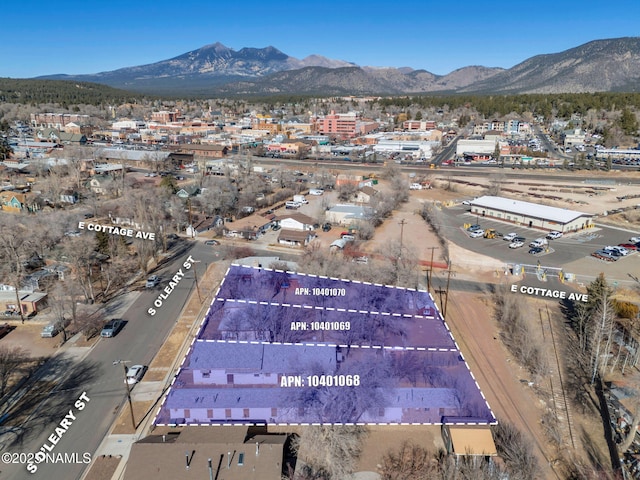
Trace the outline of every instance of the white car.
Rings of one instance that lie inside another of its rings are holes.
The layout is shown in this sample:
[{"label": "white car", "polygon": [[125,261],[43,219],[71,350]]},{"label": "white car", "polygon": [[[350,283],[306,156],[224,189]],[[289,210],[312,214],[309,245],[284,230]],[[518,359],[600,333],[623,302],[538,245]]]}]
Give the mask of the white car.
[{"label": "white car", "polygon": [[557,239],[562,237],[563,235],[563,233],[558,231],[550,231],[546,236],[547,239]]},{"label": "white car", "polygon": [[620,246],[606,246],[603,250],[608,251],[618,252],[620,256],[625,256],[629,254],[629,250],[624,247]]},{"label": "white car", "polygon": [[509,233],[503,236],[503,240],[511,242],[512,241],[517,237],[517,234],[515,233]]},{"label": "white car", "polygon": [[146,368],[144,365],[135,365],[127,369],[126,378],[125,380],[127,384],[132,385],[138,383],[144,375]]},{"label": "white car", "polygon": [[509,244],[509,248],[514,249],[519,248],[524,246],[524,242],[519,241],[515,241]]},{"label": "white car", "polygon": [[478,238],[484,236],[484,230],[480,229],[478,230],[476,230],[469,232],[469,236],[472,238]]},{"label": "white car", "polygon": [[629,239],[630,243],[640,243],[640,236],[634,236]]}]

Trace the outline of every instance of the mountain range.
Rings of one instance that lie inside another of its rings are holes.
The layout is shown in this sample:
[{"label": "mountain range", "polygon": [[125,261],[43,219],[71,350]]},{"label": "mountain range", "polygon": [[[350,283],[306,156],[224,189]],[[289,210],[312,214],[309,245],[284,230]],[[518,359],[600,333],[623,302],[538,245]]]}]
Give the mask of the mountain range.
[{"label": "mountain range", "polygon": [[411,68],[382,68],[362,66],[317,55],[311,55],[303,59],[294,58],[271,46],[264,48],[243,48],[237,51],[218,43],[208,45],[173,58],[150,64],[87,75],[51,75],[38,78],[92,82],[132,91],[176,96],[187,95],[215,96],[312,95],[366,95],[435,93],[500,94],[539,93],[571,93],[621,91],[633,92],[640,91],[640,37],[626,37],[614,39],[596,40],[558,53],[542,54],[529,58],[509,69],[478,66],[469,66],[458,69],[446,75],[437,75],[424,70],[415,70]]}]

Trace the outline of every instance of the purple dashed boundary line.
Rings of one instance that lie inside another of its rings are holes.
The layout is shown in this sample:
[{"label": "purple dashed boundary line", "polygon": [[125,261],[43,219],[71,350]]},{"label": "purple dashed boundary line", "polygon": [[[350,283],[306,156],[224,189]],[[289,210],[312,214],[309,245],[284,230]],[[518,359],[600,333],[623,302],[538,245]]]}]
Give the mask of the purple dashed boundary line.
[{"label": "purple dashed boundary line", "polygon": [[436,320],[435,316],[416,315],[385,312],[381,312],[365,310],[348,309],[332,307],[327,307],[308,305],[284,303],[237,299],[220,298],[216,297],[215,301],[224,302],[242,303],[254,305],[276,306],[307,309],[332,311],[348,313],[352,313],[367,314],[389,316],[407,318],[415,318],[419,319]]},{"label": "purple dashed boundary line", "polygon": [[[447,323],[443,318],[435,300],[429,291],[424,290],[332,277],[281,270],[232,264],[228,268],[200,325],[197,334],[192,340],[191,344],[169,386],[155,417],[158,417],[180,372],[185,361],[193,348],[194,342],[252,344],[266,344],[329,347],[382,349],[386,350],[403,351],[458,352],[464,363],[493,418],[496,418],[485,396],[459,347]],[[289,304],[282,304],[274,302],[254,301],[218,298],[219,293],[232,266],[256,270],[260,270],[332,280],[350,283],[376,286],[410,291],[427,293],[456,348],[398,347],[346,345],[332,344],[275,342],[204,340],[199,338],[214,301],[227,301],[241,303],[312,309],[353,313],[387,315],[397,317],[435,320],[435,316],[429,316],[347,309]],[[268,425],[285,426],[340,425],[387,425],[391,426],[428,425],[445,425],[441,423],[276,423],[272,424],[260,423],[214,423],[208,424],[190,423],[182,424],[155,424],[159,426],[262,426]],[[446,423],[448,425],[496,425],[498,421],[489,423],[467,422]]]},{"label": "purple dashed boundary line", "polygon": [[396,351],[417,351],[440,352],[454,352],[459,353],[459,349],[453,348],[418,347],[387,346],[375,345],[371,346],[367,345],[358,345],[336,344],[329,343],[303,342],[296,343],[288,342],[247,341],[239,340],[222,340],[200,339],[194,339],[200,343],[212,343],[235,344],[268,345],[302,346],[315,347],[332,347],[351,348],[372,349],[376,349]]},{"label": "purple dashed boundary line", "polygon": [[173,427],[193,426],[206,427],[227,427],[250,426],[438,426],[447,425],[470,426],[478,425],[476,426],[498,425],[497,421],[492,422],[455,422],[445,423],[441,422],[427,423],[394,422],[376,423],[377,422],[337,423],[303,422],[299,423],[294,422],[290,423],[266,423],[262,422],[222,423],[210,422],[212,423],[181,423],[173,424],[169,423],[155,424],[156,426]]}]

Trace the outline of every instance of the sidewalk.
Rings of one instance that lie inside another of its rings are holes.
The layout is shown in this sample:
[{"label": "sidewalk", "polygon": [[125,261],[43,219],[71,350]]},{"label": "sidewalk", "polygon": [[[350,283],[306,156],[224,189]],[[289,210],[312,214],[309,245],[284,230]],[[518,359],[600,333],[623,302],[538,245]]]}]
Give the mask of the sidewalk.
[{"label": "sidewalk", "polygon": [[195,290],[187,301],[172,331],[152,361],[142,381],[136,385],[131,394],[135,421],[135,431],[131,421],[131,413],[126,401],[110,431],[96,451],[93,463],[83,476],[82,480],[119,480],[123,477],[132,444],[149,434],[154,428],[152,422],[161,403],[165,393],[200,326],[202,320],[213,298],[214,294],[228,267],[228,262],[211,263],[200,281],[200,289],[203,299],[201,304]]}]

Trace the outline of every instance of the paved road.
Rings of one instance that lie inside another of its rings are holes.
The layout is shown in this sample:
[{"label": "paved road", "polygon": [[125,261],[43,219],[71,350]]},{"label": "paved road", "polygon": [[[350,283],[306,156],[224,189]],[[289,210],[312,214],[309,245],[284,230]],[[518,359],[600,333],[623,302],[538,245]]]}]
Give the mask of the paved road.
[{"label": "paved road", "polygon": [[[39,407],[38,414],[31,417],[28,424],[23,426],[26,432],[20,443],[7,449],[13,452],[35,452],[45,445],[52,446],[47,437],[55,433],[56,428],[69,412],[75,417],[62,434],[52,453],[77,453],[81,463],[67,464],[41,464],[34,475],[27,472],[25,465],[0,465],[0,479],[43,478],[57,480],[70,480],[79,478],[87,465],[81,461],[85,452],[93,455],[126,399],[122,365],[113,365],[114,360],[123,360],[148,365],[169,333],[194,286],[195,280],[193,269],[189,270],[181,280],[152,318],[146,312],[168,282],[169,278],[176,274],[189,254],[203,264],[197,267],[203,274],[206,264],[216,261],[215,250],[198,242],[184,242],[186,248],[156,272],[164,279],[155,290],[143,290],[137,300],[122,316],[128,323],[117,336],[100,340],[84,359],[67,355],[56,359],[49,372],[49,378],[58,382],[53,393]],[[83,410],[76,408],[75,403],[84,393],[90,399]]]}]

